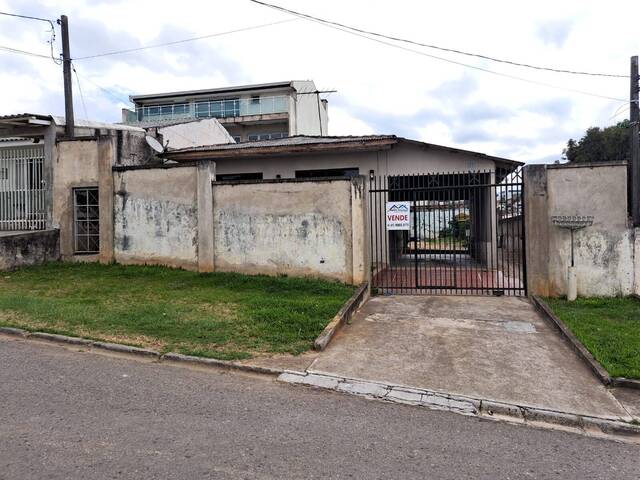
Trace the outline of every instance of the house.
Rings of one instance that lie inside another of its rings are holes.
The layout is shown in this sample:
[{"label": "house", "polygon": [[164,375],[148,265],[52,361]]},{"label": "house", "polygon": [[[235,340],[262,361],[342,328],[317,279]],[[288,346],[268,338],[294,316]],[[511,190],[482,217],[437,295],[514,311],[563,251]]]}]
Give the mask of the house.
[{"label": "house", "polygon": [[123,123],[142,127],[157,126],[167,122],[182,121],[190,119],[215,118],[224,126],[237,143],[249,141],[276,139],[298,135],[315,135],[322,136],[327,134],[327,101],[322,99],[313,81],[290,81],[219,88],[129,96],[136,110],[123,110]]}]

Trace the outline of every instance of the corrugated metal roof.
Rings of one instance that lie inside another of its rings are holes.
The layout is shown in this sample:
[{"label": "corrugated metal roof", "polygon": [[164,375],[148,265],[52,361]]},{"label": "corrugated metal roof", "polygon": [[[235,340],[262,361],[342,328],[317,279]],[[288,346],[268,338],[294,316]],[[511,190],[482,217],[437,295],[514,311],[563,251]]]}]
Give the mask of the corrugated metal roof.
[{"label": "corrugated metal roof", "polygon": [[22,113],[18,114],[12,114],[4,115],[0,116],[0,120],[9,120],[24,119],[33,118],[33,119],[50,120],[52,117],[49,115],[37,114],[29,113]]},{"label": "corrugated metal roof", "polygon": [[[234,144],[226,144],[192,147],[173,150],[164,154],[164,158],[175,159],[185,159],[206,158],[206,153],[210,152],[212,157],[222,158],[236,154],[245,157],[252,156],[252,150],[256,150],[255,155],[284,154],[293,152],[302,153],[299,147],[306,146],[311,147],[304,153],[315,153],[312,151],[326,150],[334,146],[339,149],[341,144],[350,144],[345,147],[355,150],[365,149],[369,143],[371,148],[381,147],[401,143],[416,145],[426,148],[433,148],[451,152],[460,153],[498,162],[512,166],[522,165],[525,163],[468,150],[434,144],[408,139],[394,135],[369,135],[363,136],[295,136],[279,139],[249,142]],[[201,155],[188,155],[191,153],[196,154],[201,151]]]}]

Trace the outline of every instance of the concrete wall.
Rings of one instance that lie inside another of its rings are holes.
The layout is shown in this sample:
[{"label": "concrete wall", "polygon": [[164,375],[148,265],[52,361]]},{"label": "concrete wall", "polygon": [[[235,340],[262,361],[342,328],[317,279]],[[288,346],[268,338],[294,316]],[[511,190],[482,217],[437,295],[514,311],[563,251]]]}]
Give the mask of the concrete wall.
[{"label": "concrete wall", "polygon": [[534,165],[525,167],[525,215],[527,242],[527,264],[529,293],[553,296],[567,295],[567,268],[570,264],[570,231],[552,225],[551,217],[557,215],[590,215],[594,217],[593,225],[575,233],[575,263],[578,280],[578,296],[604,296],[627,295],[634,291],[634,231],[629,227],[627,215],[627,170],[624,164],[602,165]]},{"label": "concrete wall", "polygon": [[31,232],[11,233],[0,233],[0,270],[9,270],[21,267],[40,264],[50,261],[59,260],[59,233],[57,229]]},{"label": "concrete wall", "polygon": [[216,270],[255,274],[260,273],[272,275],[283,274],[295,276],[314,276],[338,280],[348,283],[358,283],[366,279],[366,244],[364,177],[351,179],[329,180],[255,182],[216,182],[213,187],[214,264]]},{"label": "concrete wall", "polygon": [[397,146],[388,150],[350,153],[328,153],[313,155],[293,155],[250,158],[216,159],[216,170],[218,174],[263,172],[263,179],[276,179],[278,174],[283,178],[294,178],[296,170],[343,168],[358,168],[361,175],[367,176],[372,169],[376,175],[392,175],[480,170],[491,170],[495,168],[493,161],[468,154],[447,151],[443,149],[428,148],[417,145],[406,144]]},{"label": "concrete wall", "polygon": [[196,167],[135,169],[114,172],[114,258],[119,264],[159,264],[196,270],[198,265],[197,171]]},{"label": "concrete wall", "polygon": [[[96,261],[109,262],[113,260],[113,178],[111,170],[114,165],[126,166],[151,163],[154,159],[153,153],[144,140],[144,131],[122,131],[118,130],[97,136],[85,136],[70,140],[59,141],[53,146],[52,163],[52,193],[51,197],[52,209],[52,227],[60,230],[60,252],[62,260],[83,261]],[[95,255],[78,255],[74,254],[73,189],[78,187],[98,187],[100,207],[100,253]]]}]

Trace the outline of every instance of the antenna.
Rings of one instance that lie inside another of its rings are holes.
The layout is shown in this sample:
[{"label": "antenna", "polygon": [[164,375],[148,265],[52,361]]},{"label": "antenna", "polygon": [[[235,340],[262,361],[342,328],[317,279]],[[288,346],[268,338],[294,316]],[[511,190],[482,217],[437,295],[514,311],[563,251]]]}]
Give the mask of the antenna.
[{"label": "antenna", "polygon": [[155,137],[146,134],[145,139],[147,143],[152,149],[158,153],[164,153],[165,149],[162,145]]}]

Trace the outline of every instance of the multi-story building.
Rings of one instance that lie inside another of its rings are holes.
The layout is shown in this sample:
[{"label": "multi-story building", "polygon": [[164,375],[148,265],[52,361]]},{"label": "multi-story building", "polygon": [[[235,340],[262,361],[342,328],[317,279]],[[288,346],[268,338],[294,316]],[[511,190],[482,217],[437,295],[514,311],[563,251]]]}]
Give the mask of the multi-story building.
[{"label": "multi-story building", "polygon": [[184,120],[213,117],[217,119],[237,142],[277,139],[297,135],[327,136],[327,101],[322,99],[313,81],[288,81],[282,82],[210,89],[129,96],[136,110],[123,110],[123,123],[144,127],[153,126]]}]

